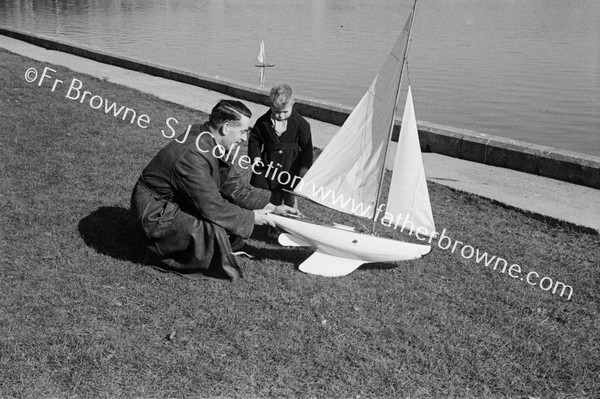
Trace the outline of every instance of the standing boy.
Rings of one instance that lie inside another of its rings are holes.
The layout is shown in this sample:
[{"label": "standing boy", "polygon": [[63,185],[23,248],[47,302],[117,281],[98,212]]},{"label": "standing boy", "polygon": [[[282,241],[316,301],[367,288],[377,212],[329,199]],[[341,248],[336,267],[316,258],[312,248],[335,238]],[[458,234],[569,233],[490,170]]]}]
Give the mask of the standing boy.
[{"label": "standing boy", "polygon": [[270,94],[270,110],[260,117],[256,122],[250,133],[248,148],[248,153],[254,164],[253,170],[259,170],[263,173],[253,173],[250,183],[256,187],[271,190],[270,202],[275,205],[285,205],[296,207],[296,199],[294,195],[282,189],[292,190],[311,165],[313,161],[313,150],[310,125],[298,112],[293,109],[294,101],[292,90],[288,84],[281,84],[272,88]]}]

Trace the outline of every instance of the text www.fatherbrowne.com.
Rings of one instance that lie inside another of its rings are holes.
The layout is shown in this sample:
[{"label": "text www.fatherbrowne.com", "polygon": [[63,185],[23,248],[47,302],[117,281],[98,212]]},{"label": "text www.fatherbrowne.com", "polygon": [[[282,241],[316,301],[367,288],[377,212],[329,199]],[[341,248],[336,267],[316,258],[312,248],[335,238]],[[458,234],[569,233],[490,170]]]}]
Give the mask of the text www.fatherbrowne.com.
[{"label": "text www.fatherbrowne.com", "polygon": [[453,242],[451,238],[446,235],[446,229],[444,229],[438,239],[437,245],[440,249],[447,250],[451,249],[451,253],[459,252],[462,257],[466,259],[474,259],[477,264],[490,268],[503,274],[507,274],[510,278],[525,282],[529,285],[538,287],[545,291],[552,291],[553,294],[571,299],[573,292],[573,288],[559,281],[554,281],[552,278],[545,276],[540,277],[540,274],[534,271],[524,272],[519,264],[511,264],[506,260],[497,256],[488,254],[486,251],[482,251],[469,245],[461,245],[459,250],[459,245],[464,243],[457,240]]}]

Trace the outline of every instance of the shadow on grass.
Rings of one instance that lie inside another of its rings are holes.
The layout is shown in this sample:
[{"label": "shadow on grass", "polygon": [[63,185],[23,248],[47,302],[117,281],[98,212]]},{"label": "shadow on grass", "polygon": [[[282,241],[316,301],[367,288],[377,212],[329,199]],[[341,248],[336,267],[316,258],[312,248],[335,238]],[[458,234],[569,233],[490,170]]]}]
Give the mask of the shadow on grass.
[{"label": "shadow on grass", "polygon": [[141,264],[144,258],[146,242],[144,237],[135,227],[130,218],[130,210],[120,207],[101,207],[79,221],[78,227],[78,231],[86,244],[100,253],[119,259]]},{"label": "shadow on grass", "polygon": [[289,248],[285,247],[277,248],[261,248],[253,246],[252,244],[247,243],[243,250],[244,250],[252,254],[256,260],[269,260],[285,262],[300,263],[307,259],[313,252],[311,249],[302,247],[303,248]]},{"label": "shadow on grass", "polygon": [[261,245],[257,246],[250,242],[246,242],[244,250],[252,254],[256,260],[262,261],[265,260],[269,260],[285,262],[292,262],[296,267],[313,253],[310,249],[301,247],[284,247],[277,243],[277,239],[268,236],[267,230],[267,226],[255,226],[251,239],[261,242],[267,246],[265,247]]}]

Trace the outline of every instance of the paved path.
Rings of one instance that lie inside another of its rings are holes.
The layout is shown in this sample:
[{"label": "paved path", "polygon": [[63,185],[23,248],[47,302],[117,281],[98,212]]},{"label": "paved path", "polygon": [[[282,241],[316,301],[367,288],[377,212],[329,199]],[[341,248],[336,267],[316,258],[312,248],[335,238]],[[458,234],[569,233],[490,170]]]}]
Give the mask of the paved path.
[{"label": "paved path", "polygon": [[[431,153],[423,154],[425,169],[428,180],[456,189],[492,199],[510,206],[536,214],[550,217],[593,229],[600,232],[600,190],[595,189],[507,169],[485,165]],[[68,54],[49,50],[0,35],[0,46],[12,52],[40,61],[65,66],[77,72],[90,75],[152,94],[163,99],[205,112],[209,112],[213,105],[220,99],[228,97],[220,93],[100,63]],[[337,126],[309,119],[313,132],[313,141],[315,146],[323,148],[337,130]],[[253,121],[267,110],[265,106],[244,101],[253,112]]]}]

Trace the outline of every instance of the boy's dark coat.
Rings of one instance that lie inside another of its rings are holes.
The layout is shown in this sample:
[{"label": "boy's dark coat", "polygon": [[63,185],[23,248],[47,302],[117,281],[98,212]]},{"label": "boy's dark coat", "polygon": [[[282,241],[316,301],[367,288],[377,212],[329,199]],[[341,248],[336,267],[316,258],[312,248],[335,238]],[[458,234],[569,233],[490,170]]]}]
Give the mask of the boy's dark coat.
[{"label": "boy's dark coat", "polygon": [[[297,184],[299,179],[294,179],[294,176],[299,176],[300,168],[309,168],[313,161],[313,149],[310,125],[294,108],[287,122],[287,129],[281,136],[277,136],[271,120],[271,110],[267,112],[258,119],[251,131],[248,146],[248,154],[252,160],[257,157],[261,158],[264,165],[260,170],[261,174],[253,173],[250,182],[253,186],[274,191],[282,188],[293,189],[293,184]],[[277,177],[283,171],[291,173],[290,183],[283,185],[277,180],[285,181],[289,179],[286,174]],[[272,166],[266,177],[268,164],[272,162]],[[274,173],[276,167],[278,173]]]}]

